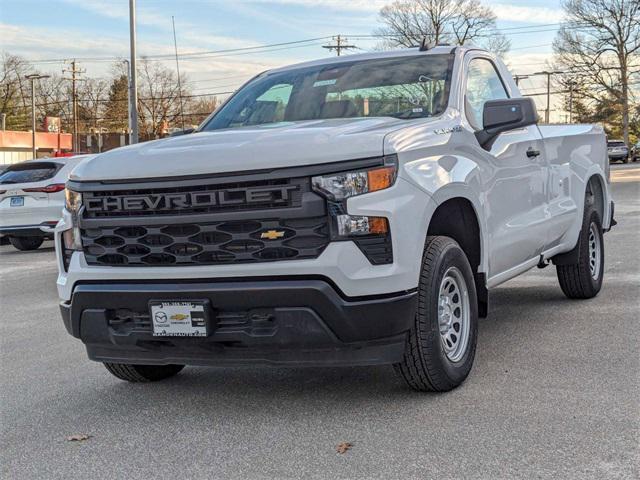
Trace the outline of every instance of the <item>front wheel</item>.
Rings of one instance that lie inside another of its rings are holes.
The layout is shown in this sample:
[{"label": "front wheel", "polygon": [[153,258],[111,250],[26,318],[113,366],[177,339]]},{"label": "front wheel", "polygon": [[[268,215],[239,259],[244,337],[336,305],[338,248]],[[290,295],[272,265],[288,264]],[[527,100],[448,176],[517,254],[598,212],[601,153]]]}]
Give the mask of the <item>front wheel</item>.
[{"label": "front wheel", "polygon": [[465,254],[458,244],[452,238],[441,236],[427,237],[423,256],[422,267],[418,291],[418,304],[414,324],[408,336],[403,360],[393,367],[412,389],[419,391],[448,391],[460,385],[468,376],[474,360],[477,336],[477,320],[478,316],[476,291],[471,267]]},{"label": "front wheel", "polygon": [[556,266],[558,280],[562,290],[569,299],[586,299],[595,297],[599,292],[602,286],[604,269],[604,246],[601,222],[599,215],[590,202],[586,202],[582,226],[578,241],[578,255],[577,262],[573,264]]},{"label": "front wheel", "polygon": [[143,365],[129,364],[107,363],[105,361],[104,365],[108,371],[119,379],[135,383],[159,381],[176,375],[184,368],[184,365]]},{"label": "front wheel", "polygon": [[45,238],[36,236],[32,237],[20,237],[10,236],[9,241],[15,248],[19,250],[24,251],[37,250],[42,244]]}]

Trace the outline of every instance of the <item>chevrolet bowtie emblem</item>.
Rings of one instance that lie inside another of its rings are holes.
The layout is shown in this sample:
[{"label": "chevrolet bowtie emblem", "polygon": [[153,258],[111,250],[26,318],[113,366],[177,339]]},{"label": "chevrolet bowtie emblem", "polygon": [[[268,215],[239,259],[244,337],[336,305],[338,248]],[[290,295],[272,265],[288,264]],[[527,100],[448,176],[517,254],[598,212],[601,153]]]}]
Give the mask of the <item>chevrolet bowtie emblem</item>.
[{"label": "chevrolet bowtie emblem", "polygon": [[285,233],[284,231],[268,230],[270,231],[262,232],[261,235],[260,239],[266,239],[273,240],[284,237]]},{"label": "chevrolet bowtie emblem", "polygon": [[190,317],[188,316],[190,315],[180,314],[175,314],[170,317],[171,320],[180,321],[184,320]]}]

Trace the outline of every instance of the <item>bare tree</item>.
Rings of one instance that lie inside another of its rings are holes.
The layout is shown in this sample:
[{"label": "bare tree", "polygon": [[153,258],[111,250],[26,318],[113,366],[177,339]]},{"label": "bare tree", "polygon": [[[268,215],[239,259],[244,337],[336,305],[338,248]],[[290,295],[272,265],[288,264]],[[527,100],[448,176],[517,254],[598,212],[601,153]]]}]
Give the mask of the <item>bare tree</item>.
[{"label": "bare tree", "polygon": [[2,68],[0,72],[0,113],[5,113],[7,116],[7,124],[8,128],[16,128],[25,129],[29,127],[30,103],[31,94],[29,83],[25,78],[26,75],[33,72],[32,68],[23,58],[3,52],[1,60],[2,62]]},{"label": "bare tree", "polygon": [[[158,137],[163,134],[166,126],[177,120],[180,114],[180,95],[188,97],[187,92],[183,90],[180,94],[176,75],[173,70],[169,69],[158,62],[154,62],[144,58],[139,62],[140,70],[138,74],[139,86],[139,109],[140,131],[143,135]],[[182,86],[187,83],[186,77],[182,76],[181,80]]]},{"label": "bare tree", "polygon": [[206,97],[201,97],[197,99],[188,99],[185,103],[184,108],[186,113],[185,116],[185,122],[190,125],[198,125],[214,111],[218,108],[220,102],[216,96],[208,96]]},{"label": "bare tree", "polygon": [[88,78],[82,82],[78,91],[79,105],[79,111],[80,131],[87,132],[92,128],[98,129],[106,125],[103,116],[105,104],[105,97],[109,89],[109,83],[102,79],[98,79]]},{"label": "bare tree", "polygon": [[583,93],[597,104],[611,98],[619,107],[624,141],[629,143],[631,104],[632,100],[631,79],[640,72],[640,2],[636,0],[564,0],[563,7],[567,16],[554,43],[556,66],[565,69],[571,77],[579,78],[585,86]]},{"label": "bare tree", "polygon": [[472,42],[491,47],[494,52],[500,55],[504,55],[510,47],[510,42],[496,30],[496,17],[491,8],[481,4],[479,0],[419,0],[407,1],[397,0],[381,9],[380,18],[384,25],[376,33],[385,37],[383,45],[392,47],[399,46],[410,47],[420,44],[421,40],[425,37],[434,44],[445,43],[461,45]]},{"label": "bare tree", "polygon": [[63,131],[72,131],[72,125],[71,89],[68,81],[60,75],[53,74],[48,78],[40,80],[38,89],[36,102],[38,112],[41,117],[50,116],[61,117],[61,126]]}]

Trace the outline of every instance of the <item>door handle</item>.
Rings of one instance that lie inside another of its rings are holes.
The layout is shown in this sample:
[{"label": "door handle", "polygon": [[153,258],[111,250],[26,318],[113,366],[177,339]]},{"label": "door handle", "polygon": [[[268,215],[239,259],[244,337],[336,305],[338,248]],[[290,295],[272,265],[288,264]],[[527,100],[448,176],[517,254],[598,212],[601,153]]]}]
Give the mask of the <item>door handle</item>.
[{"label": "door handle", "polygon": [[540,151],[538,150],[536,150],[531,147],[527,150],[526,154],[528,158],[534,158],[539,156],[540,155]]}]

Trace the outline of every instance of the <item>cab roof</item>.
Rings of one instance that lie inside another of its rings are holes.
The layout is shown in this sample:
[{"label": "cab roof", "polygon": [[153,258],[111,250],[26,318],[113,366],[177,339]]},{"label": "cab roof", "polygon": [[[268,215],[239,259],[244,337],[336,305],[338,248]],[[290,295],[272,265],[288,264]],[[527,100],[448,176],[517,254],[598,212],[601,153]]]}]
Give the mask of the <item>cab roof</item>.
[{"label": "cab roof", "polygon": [[273,69],[268,71],[268,73],[279,72],[294,69],[324,65],[332,65],[357,61],[390,58],[448,54],[461,51],[464,52],[472,50],[479,50],[479,48],[471,46],[438,45],[426,51],[422,51],[417,47],[383,51],[370,52],[357,54],[353,54],[337,57],[331,57],[299,63]]}]

